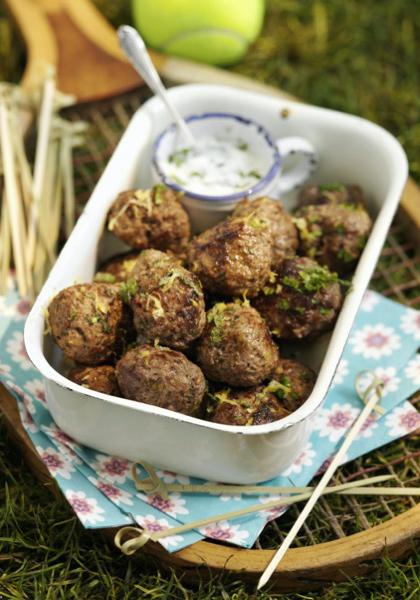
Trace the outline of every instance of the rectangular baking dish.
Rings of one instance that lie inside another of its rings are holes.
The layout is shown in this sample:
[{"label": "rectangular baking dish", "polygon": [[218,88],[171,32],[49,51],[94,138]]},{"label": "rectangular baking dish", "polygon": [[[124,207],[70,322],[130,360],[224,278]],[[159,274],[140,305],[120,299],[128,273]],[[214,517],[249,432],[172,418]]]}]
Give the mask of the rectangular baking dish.
[{"label": "rectangular baking dish", "polygon": [[[296,412],[274,423],[251,427],[229,426],[211,423],[156,407],[91,391],[72,382],[60,373],[62,358],[49,336],[45,336],[44,314],[51,298],[61,289],[77,282],[91,281],[96,269],[99,248],[100,258],[106,258],[120,250],[110,238],[102,235],[106,213],[118,193],[125,189],[150,186],[149,166],[152,141],[171,121],[159,99],[154,98],[145,103],[133,117],[47,280],[27,319],[24,338],[29,357],[44,379],[47,403],[54,419],[65,432],[79,442],[110,454],[133,460],[144,460],[158,467],[212,480],[236,483],[247,483],[267,480],[280,472],[295,458],[306,441],[314,414],[322,403],[332,379],[363,295],[372,274],[407,178],[407,160],[401,146],[392,135],[377,125],[355,116],[218,85],[183,85],[170,90],[171,97],[183,115],[212,111],[239,113],[262,123],[275,138],[294,135],[307,137],[319,153],[319,166],[312,180],[316,182],[340,181],[360,184],[366,193],[374,225],[333,332],[306,346],[299,357],[319,373],[311,396]],[[283,198],[290,209],[293,205],[294,195]]]}]

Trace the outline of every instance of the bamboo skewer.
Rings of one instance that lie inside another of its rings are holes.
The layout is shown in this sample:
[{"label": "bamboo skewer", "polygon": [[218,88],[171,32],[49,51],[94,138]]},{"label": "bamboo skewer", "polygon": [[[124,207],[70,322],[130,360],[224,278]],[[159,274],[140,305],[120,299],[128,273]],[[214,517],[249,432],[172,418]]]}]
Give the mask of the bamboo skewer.
[{"label": "bamboo skewer", "polygon": [[30,267],[34,266],[38,230],[40,215],[40,206],[42,198],[42,194],[45,183],[45,174],[47,162],[48,146],[50,138],[53,111],[54,105],[55,83],[55,76],[52,69],[47,75],[44,83],[42,97],[38,127],[38,133],[35,156],[33,183],[33,192],[31,216],[29,225],[28,240],[28,262]]},{"label": "bamboo skewer", "polygon": [[[58,116],[59,109],[74,102],[74,97],[57,92],[55,87],[54,72],[49,69],[42,89],[41,102],[31,102],[19,87],[4,83],[0,84],[1,112],[0,117],[1,137],[0,152],[1,216],[0,231],[2,238],[0,244],[0,292],[5,294],[12,259],[15,264],[19,293],[32,298],[38,292],[55,260],[61,225],[61,217],[64,212],[64,231],[67,238],[74,225],[75,199],[72,158],[73,148],[84,141],[83,134],[87,127],[85,122],[70,122]],[[30,122],[28,109],[39,111],[34,170],[33,174],[25,149],[24,136]]]},{"label": "bamboo skewer", "polygon": [[33,268],[34,282],[36,290],[40,288],[50,267],[53,263],[55,259],[55,248],[56,238],[55,213],[56,210],[54,194],[58,157],[57,158],[58,143],[56,139],[51,139],[48,149],[46,163],[45,175],[43,185],[41,198],[39,204],[39,214],[43,217],[39,219],[37,230],[37,243],[35,247],[35,254]]},{"label": "bamboo skewer", "polygon": [[[151,478],[140,479],[137,474],[135,465],[133,465],[132,472],[135,486],[138,491],[149,494],[159,494],[163,497],[168,497],[169,493],[219,494],[241,494],[250,495],[293,494],[310,492],[314,490],[314,486],[272,486],[250,485],[236,485],[212,483],[207,483],[202,485],[188,484],[179,484],[175,483],[165,484],[156,474],[155,470],[146,463],[142,462],[141,464],[146,468]],[[364,484],[385,482],[392,478],[392,476],[381,475],[359,481],[357,486]]]},{"label": "bamboo skewer", "polygon": [[1,215],[0,234],[0,294],[6,294],[7,288],[11,257],[11,251],[10,228],[8,213],[8,209],[5,196],[5,190],[3,189],[2,211]]},{"label": "bamboo skewer", "polygon": [[334,458],[309,498],[307,503],[286,537],[266,568],[258,582],[257,589],[258,590],[265,586],[268,581],[293,541],[314,506],[322,494],[325,493],[326,486],[339,466],[347,451],[357,436],[366,420],[374,408],[381,398],[381,390],[384,384],[375,378],[372,384],[361,395],[359,386],[363,373],[360,373],[356,380],[356,389],[362,398],[368,399],[366,404],[348,433]]},{"label": "bamboo skewer", "polygon": [[64,202],[64,226],[66,238],[69,236],[74,226],[75,204],[74,182],[72,164],[72,155],[73,137],[70,131],[63,128],[63,134],[61,142],[60,155],[60,170],[62,174]]},{"label": "bamboo skewer", "polygon": [[8,219],[10,223],[13,253],[16,269],[16,275],[20,294],[25,297],[30,293],[30,277],[25,252],[25,246],[26,234],[21,200],[17,181],[12,138],[10,124],[9,113],[4,92],[0,90],[0,144],[4,173],[6,206],[8,207]]},{"label": "bamboo skewer", "polygon": [[[115,544],[125,555],[132,555],[149,541],[157,542],[161,539],[202,528],[216,522],[235,519],[250,514],[297,503],[310,498],[313,494],[313,490],[305,493],[286,496],[264,504],[260,503],[234,511],[193,521],[176,527],[172,527],[156,532],[149,532],[138,527],[130,526],[121,528],[114,537]],[[364,479],[325,488],[321,491],[321,495],[336,493],[342,495],[348,494],[381,495],[420,495],[420,488],[382,487],[371,487],[362,485],[369,480]],[[383,476],[388,480],[393,476]],[[127,535],[130,539],[123,540]]]},{"label": "bamboo skewer", "polygon": [[10,114],[13,137],[14,150],[16,158],[17,170],[19,178],[26,220],[27,223],[29,220],[32,197],[32,190],[33,182],[31,168],[25,152],[24,140],[25,128],[26,124],[22,118],[22,111],[25,110],[28,115],[28,100],[24,98],[20,89],[12,86],[11,91]]}]

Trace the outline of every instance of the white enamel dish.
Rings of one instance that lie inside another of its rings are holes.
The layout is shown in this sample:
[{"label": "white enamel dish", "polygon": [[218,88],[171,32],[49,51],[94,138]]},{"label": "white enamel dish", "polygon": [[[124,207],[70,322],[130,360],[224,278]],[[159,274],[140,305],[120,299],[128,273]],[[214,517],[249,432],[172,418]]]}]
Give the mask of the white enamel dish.
[{"label": "white enamel dish", "polygon": [[[70,381],[60,373],[62,357],[45,330],[44,315],[51,298],[61,289],[77,282],[92,281],[98,261],[121,251],[110,237],[102,236],[106,213],[118,193],[125,189],[150,186],[150,155],[154,140],[171,122],[159,99],[151,99],[135,114],[112,157],[32,309],[25,326],[25,345],[30,358],[44,378],[47,402],[53,418],[65,432],[79,442],[110,454],[133,460],[143,460],[161,468],[214,480],[236,483],[247,483],[267,480],[280,472],[295,458],[306,441],[314,414],[322,403],[332,379],[363,295],[371,276],[400,198],[407,176],[407,161],[402,148],[393,136],[383,129],[361,118],[333,111],[221,86],[199,85],[183,85],[169,91],[181,114],[187,115],[209,111],[238,113],[264,125],[273,137],[299,136],[308,139],[318,151],[319,163],[314,182],[342,181],[361,185],[367,195],[370,212],[376,221],[354,276],[352,289],[348,294],[333,332],[306,346],[297,356],[319,373],[311,396],[296,412],[274,423],[251,427],[237,427],[215,424],[130,400],[116,398],[84,388]],[[293,194],[284,198],[290,209],[293,205]],[[282,117],[288,110],[288,118]]]}]

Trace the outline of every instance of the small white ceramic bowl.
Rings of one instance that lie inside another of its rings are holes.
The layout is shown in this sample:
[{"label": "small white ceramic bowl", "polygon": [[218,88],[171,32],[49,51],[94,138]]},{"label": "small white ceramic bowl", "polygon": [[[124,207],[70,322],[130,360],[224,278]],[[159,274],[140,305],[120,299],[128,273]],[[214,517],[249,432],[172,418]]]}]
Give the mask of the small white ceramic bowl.
[{"label": "small white ceramic bowl", "polygon": [[195,192],[175,181],[168,170],[168,157],[178,149],[185,146],[182,136],[177,127],[173,124],[160,134],[154,143],[152,155],[152,178],[155,183],[160,182],[184,194],[182,201],[189,214],[193,232],[199,232],[210,227],[233,211],[237,202],[245,197],[252,198],[268,195],[273,198],[279,198],[282,194],[292,191],[308,180],[316,166],[316,153],[311,143],[306,139],[294,136],[274,140],[266,128],[253,120],[237,114],[221,112],[208,112],[184,117],[195,139],[201,139],[210,136],[233,140],[238,139],[243,141],[264,164],[261,178],[252,186],[247,189],[225,195],[214,195],[210,190],[205,194]]},{"label": "small white ceramic bowl", "polygon": [[[305,346],[298,357],[317,371],[318,375],[312,394],[297,411],[274,423],[250,427],[230,426],[208,422],[164,409],[99,393],[82,387],[68,380],[60,371],[61,356],[49,336],[44,335],[44,315],[51,298],[61,289],[76,282],[92,281],[97,262],[119,251],[110,235],[102,237],[107,211],[120,191],[150,185],[150,164],[153,141],[171,122],[160,100],[151,99],[135,114],[104,172],[32,309],[25,326],[25,344],[30,358],[44,378],[47,402],[52,415],[59,426],[77,441],[107,453],[133,460],[143,460],[159,467],[208,479],[236,483],[247,483],[266,480],[274,476],[292,462],[305,443],[314,414],[323,401],[332,379],[363,295],[373,271],[407,178],[407,161],[401,146],[393,136],[375,124],[354,116],[222,86],[187,85],[170,89],[169,94],[183,115],[206,112],[237,112],[260,123],[276,138],[294,135],[307,138],[319,150],[320,160],[314,183],[336,181],[360,184],[366,193],[370,211],[374,219],[373,228],[354,275],[352,289],[348,294],[333,332]],[[294,194],[283,197],[289,208],[293,207]]]}]

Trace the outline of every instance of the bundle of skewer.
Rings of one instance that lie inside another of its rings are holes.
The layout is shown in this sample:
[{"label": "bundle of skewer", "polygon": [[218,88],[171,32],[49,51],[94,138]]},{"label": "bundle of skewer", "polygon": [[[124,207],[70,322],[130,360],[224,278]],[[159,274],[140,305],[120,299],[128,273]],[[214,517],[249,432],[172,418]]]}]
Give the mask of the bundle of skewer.
[{"label": "bundle of skewer", "polygon": [[[56,258],[60,238],[67,238],[74,225],[75,200],[72,159],[73,148],[83,142],[83,133],[86,128],[86,123],[67,121],[59,115],[60,109],[72,103],[73,98],[56,91],[54,71],[49,69],[40,89],[28,94],[19,87],[0,82],[0,275],[0,294],[4,294],[7,290],[10,269],[14,269],[19,292],[22,297],[33,299],[42,286]],[[35,137],[35,148],[33,160],[29,157],[26,140],[31,127],[34,123]]]}]

